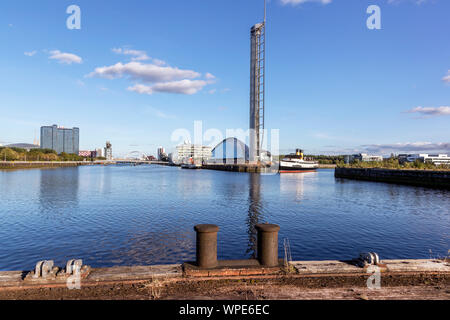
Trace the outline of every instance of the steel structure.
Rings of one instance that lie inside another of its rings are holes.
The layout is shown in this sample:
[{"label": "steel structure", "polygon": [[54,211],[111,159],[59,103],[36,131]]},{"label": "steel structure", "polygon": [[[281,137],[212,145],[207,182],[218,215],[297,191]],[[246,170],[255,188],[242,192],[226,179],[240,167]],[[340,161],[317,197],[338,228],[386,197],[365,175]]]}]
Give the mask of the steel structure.
[{"label": "steel structure", "polygon": [[264,1],[264,21],[255,25],[251,28],[251,45],[250,78],[250,144],[250,162],[259,161],[260,159],[264,134],[265,97],[265,53],[266,31],[266,4]]}]

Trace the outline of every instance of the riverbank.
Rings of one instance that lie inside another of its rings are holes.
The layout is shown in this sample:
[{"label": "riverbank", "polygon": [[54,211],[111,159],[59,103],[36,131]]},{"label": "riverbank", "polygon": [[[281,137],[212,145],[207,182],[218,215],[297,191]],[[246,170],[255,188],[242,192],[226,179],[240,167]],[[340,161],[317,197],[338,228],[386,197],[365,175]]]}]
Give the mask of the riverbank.
[{"label": "riverbank", "polygon": [[[278,171],[272,168],[254,164],[255,165],[247,164],[205,164],[201,167],[202,169],[211,170],[225,171],[236,172],[261,173],[278,173]],[[319,164],[319,169],[335,169],[337,165],[331,164]]]},{"label": "riverbank", "polygon": [[335,177],[340,178],[390,183],[411,185],[425,187],[446,189],[450,190],[450,171],[422,170],[414,170],[410,169],[406,170],[398,169],[363,168],[351,168],[339,167],[335,169]]},{"label": "riverbank", "polygon": [[282,268],[276,273],[255,275],[233,276],[226,272],[214,276],[202,277],[187,276],[182,265],[171,265],[140,267],[120,267],[92,269],[88,276],[82,279],[78,290],[69,290],[64,282],[59,283],[53,280],[37,283],[28,283],[22,279],[27,272],[0,272],[0,299],[41,299],[45,300],[76,299],[88,300],[97,299],[234,299],[242,300],[267,299],[299,300],[304,299],[361,299],[365,300],[376,299],[450,299],[450,264],[448,260],[384,260],[380,262],[381,278],[381,289],[367,289],[367,278],[372,275],[367,270],[342,261],[302,261],[292,262],[288,268]]},{"label": "riverbank", "polygon": [[93,162],[81,161],[7,161],[5,162],[0,162],[0,169],[8,170],[21,169],[27,169],[48,168],[76,167],[83,165],[92,165],[97,164]]},{"label": "riverbank", "polygon": [[319,164],[319,169],[334,169],[338,166],[335,164]]},{"label": "riverbank", "polygon": [[96,160],[94,161],[0,161],[0,170],[7,170],[30,169],[58,168],[71,167],[84,166],[103,165],[126,164],[134,165],[149,164],[165,166],[171,166],[168,162],[155,161],[135,160]]},{"label": "riverbank", "polygon": [[237,172],[260,173],[267,172],[271,169],[261,165],[255,164],[205,164],[201,166],[201,169],[212,170],[222,171]]}]

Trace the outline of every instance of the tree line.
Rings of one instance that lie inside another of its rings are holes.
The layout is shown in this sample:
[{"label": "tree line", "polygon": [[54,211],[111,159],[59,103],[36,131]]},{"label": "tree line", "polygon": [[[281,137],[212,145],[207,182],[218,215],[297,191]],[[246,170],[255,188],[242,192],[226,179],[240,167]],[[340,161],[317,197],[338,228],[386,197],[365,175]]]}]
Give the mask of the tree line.
[{"label": "tree line", "polygon": [[367,162],[356,160],[348,164],[342,163],[338,164],[338,167],[357,168],[371,168],[394,169],[405,169],[428,170],[450,170],[450,165],[446,164],[439,165],[429,162],[423,162],[419,160],[412,162],[399,162],[398,157],[391,157],[382,160],[384,161]]},{"label": "tree line", "polygon": [[14,147],[0,147],[0,161],[83,161],[91,158],[82,157],[78,155],[74,154],[69,154],[65,153],[57,154],[57,152],[51,149],[32,149],[28,150]]}]

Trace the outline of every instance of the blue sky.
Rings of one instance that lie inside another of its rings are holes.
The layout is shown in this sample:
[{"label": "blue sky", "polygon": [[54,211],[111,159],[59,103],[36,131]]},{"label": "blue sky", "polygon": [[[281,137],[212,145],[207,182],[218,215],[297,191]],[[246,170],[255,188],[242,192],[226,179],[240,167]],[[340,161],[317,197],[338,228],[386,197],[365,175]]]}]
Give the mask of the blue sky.
[{"label": "blue sky", "polygon": [[[203,129],[248,128],[249,90],[249,28],[263,18],[262,0],[189,0],[130,0],[126,1],[82,0],[9,0],[0,2],[0,40],[3,45],[0,51],[0,143],[32,142],[41,125],[56,124],[67,127],[79,126],[81,135],[80,148],[86,150],[104,146],[105,140],[111,140],[116,156],[136,150],[151,154],[162,144],[170,151],[177,143],[170,139],[175,129],[185,128],[193,132],[194,120],[203,120]],[[280,145],[282,153],[301,146],[309,153],[346,153],[360,151],[388,154],[392,152],[443,151],[450,153],[450,18],[450,0],[270,0],[268,4],[267,43],[267,93],[266,128],[280,130]],[[81,30],[68,30],[66,8],[73,3],[81,8]],[[381,8],[381,30],[369,30],[366,25],[368,6],[373,4]]]}]

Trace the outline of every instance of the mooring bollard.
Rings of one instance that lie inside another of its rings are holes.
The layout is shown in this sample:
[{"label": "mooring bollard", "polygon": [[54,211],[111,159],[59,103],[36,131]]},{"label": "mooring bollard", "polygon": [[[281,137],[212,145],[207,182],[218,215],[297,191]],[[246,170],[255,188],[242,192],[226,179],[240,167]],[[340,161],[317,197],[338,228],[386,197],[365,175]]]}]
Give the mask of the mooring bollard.
[{"label": "mooring bollard", "polygon": [[202,224],[200,225],[196,225],[194,228],[197,234],[196,239],[196,252],[197,266],[201,268],[213,268],[218,265],[217,258],[217,234],[219,230],[218,226],[210,224]]},{"label": "mooring bollard", "polygon": [[273,267],[278,266],[278,232],[281,228],[277,225],[273,224],[257,224],[256,227],[258,234],[257,254],[260,264],[267,267]]}]

